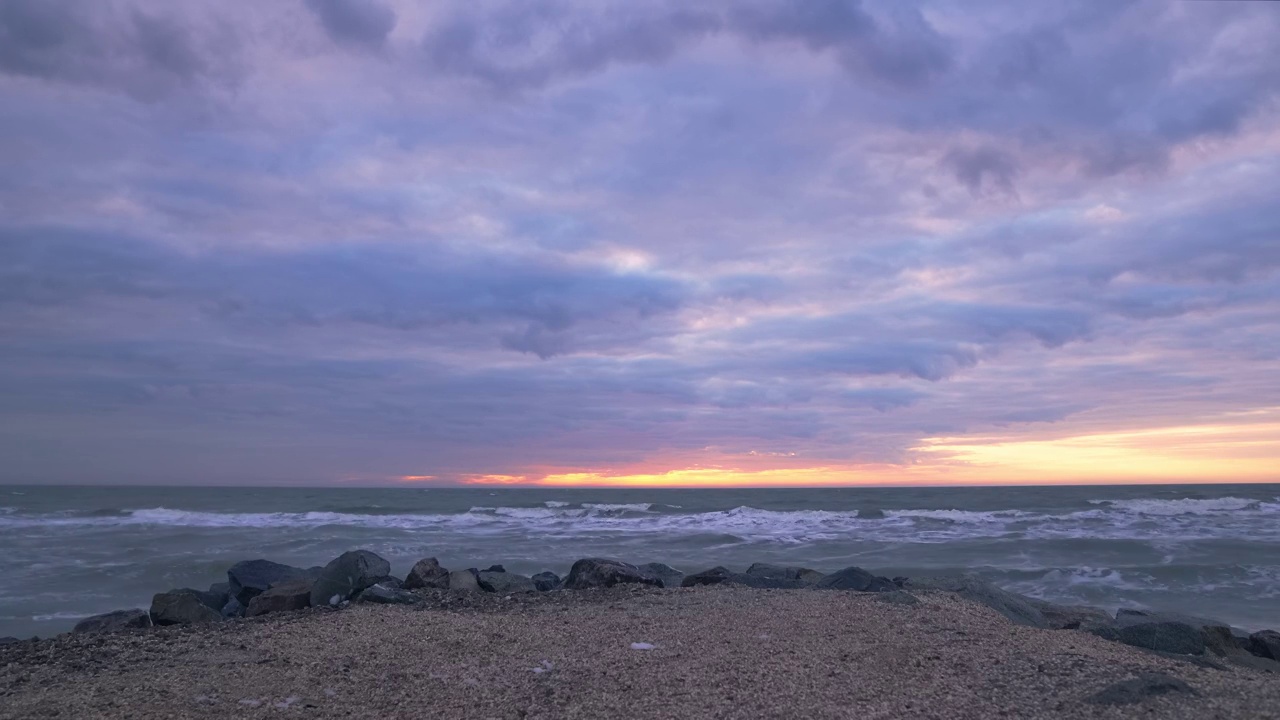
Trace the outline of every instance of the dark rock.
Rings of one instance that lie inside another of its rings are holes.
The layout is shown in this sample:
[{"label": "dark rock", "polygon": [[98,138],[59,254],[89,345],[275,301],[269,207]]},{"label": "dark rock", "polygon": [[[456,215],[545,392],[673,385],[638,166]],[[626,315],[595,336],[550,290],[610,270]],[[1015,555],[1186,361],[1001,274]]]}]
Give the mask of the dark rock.
[{"label": "dark rock", "polygon": [[206,591],[210,606],[216,609],[220,609],[227,603],[230,598],[230,584],[226,582],[212,583],[207,591]]},{"label": "dark rock", "polygon": [[377,585],[381,585],[396,589],[402,589],[404,585],[402,581],[394,576],[389,575],[379,578],[377,578],[374,584]]},{"label": "dark rock", "polygon": [[831,589],[852,590],[866,592],[879,592],[896,590],[899,588],[890,579],[874,575],[866,570],[856,567],[849,567],[824,576],[813,586],[820,589]]},{"label": "dark rock", "polygon": [[1205,644],[1200,630],[1188,624],[1175,622],[1152,622],[1118,627],[1118,640],[1123,643],[1152,650],[1185,655],[1199,655],[1205,652]]},{"label": "dark rock", "polygon": [[615,560],[599,558],[585,558],[576,561],[564,583],[564,588],[573,590],[592,588],[611,587],[618,584],[639,584],[663,587],[662,580],[630,564]]},{"label": "dark rock", "polygon": [[315,580],[311,592],[311,605],[318,607],[328,605],[335,606],[353,597],[361,591],[374,584],[377,580],[390,574],[390,565],[388,561],[367,550],[357,550],[344,553],[327,564]]},{"label": "dark rock", "polygon": [[670,588],[680,587],[684,577],[684,573],[664,563],[652,562],[637,566],[641,571],[656,577],[662,581],[663,587]]},{"label": "dark rock", "polygon": [[5,645],[17,643],[21,642],[21,639],[11,636],[0,637],[0,645]]},{"label": "dark rock", "polygon": [[1111,615],[1104,609],[1088,606],[1062,605],[1032,598],[1024,598],[1027,603],[1039,611],[1043,619],[1043,627],[1051,629],[1090,629],[1100,627],[1114,626],[1115,622]]},{"label": "dark rock", "polygon": [[428,588],[444,589],[449,587],[449,571],[440,566],[436,558],[432,557],[423,559],[417,562],[410,571],[404,582],[403,587],[407,589]]},{"label": "dark rock", "polygon": [[1231,628],[1227,626],[1219,625],[1215,626],[1206,626],[1200,629],[1202,639],[1207,650],[1218,657],[1236,657],[1250,654],[1246,648],[1247,642],[1243,643],[1232,633]]},{"label": "dark rock", "polygon": [[533,581],[529,577],[503,571],[480,571],[477,580],[481,589],[487,592],[503,593],[528,592],[536,592],[537,588]]},{"label": "dark rock", "polygon": [[110,612],[93,616],[83,619],[76,624],[73,630],[74,633],[115,631],[126,629],[151,627],[152,623],[149,613],[145,610],[135,608]]},{"label": "dark rock", "polygon": [[531,579],[538,591],[548,591],[556,589],[561,585],[561,578],[553,572],[545,571],[534,575]]},{"label": "dark rock", "polygon": [[491,566],[485,570],[480,572],[492,572],[501,573],[506,572],[505,567],[499,564],[496,564]]},{"label": "dark rock", "polygon": [[1102,705],[1119,705],[1139,703],[1149,698],[1172,693],[1185,694],[1193,696],[1199,694],[1185,682],[1175,677],[1159,672],[1141,674],[1136,678],[1115,683],[1107,686],[1098,692],[1086,698],[1086,702]]},{"label": "dark rock", "polygon": [[1008,592],[992,584],[972,576],[952,576],[935,578],[912,579],[905,584],[904,589],[933,590],[941,590],[955,593],[965,599],[988,606],[1016,624],[1034,627],[1045,627],[1045,620],[1042,613],[1029,602],[1029,598],[1013,593]]},{"label": "dark rock", "polygon": [[247,609],[235,598],[231,597],[225,605],[219,610],[224,618],[243,617]]},{"label": "dark rock", "polygon": [[1277,661],[1253,655],[1246,652],[1241,655],[1232,655],[1225,658],[1230,664],[1249,668],[1275,674],[1280,674],[1280,661]]},{"label": "dark rock", "polygon": [[254,596],[266,591],[271,585],[308,576],[308,570],[285,565],[262,559],[238,562],[228,570],[229,594],[246,607]]},{"label": "dark rock", "polygon": [[200,592],[189,589],[180,589],[156,594],[153,598],[150,610],[152,621],[157,625],[177,625],[201,623],[218,621],[222,619],[221,613],[207,605]]},{"label": "dark rock", "polygon": [[478,581],[478,571],[473,568],[471,569],[455,571],[448,574],[448,589],[456,591],[469,592],[479,592],[482,590]]},{"label": "dark rock", "polygon": [[379,583],[366,588],[357,595],[355,599],[359,602],[367,602],[379,604],[396,604],[413,605],[421,602],[421,598],[409,590],[402,589],[397,586],[386,585]]},{"label": "dark rock", "polygon": [[250,602],[244,613],[247,618],[275,612],[293,611],[307,608],[312,605],[313,582],[305,576],[282,582],[273,586],[266,591],[254,597]]},{"label": "dark rock", "polygon": [[910,580],[907,576],[894,576],[891,580],[896,586],[900,588],[905,587]]},{"label": "dark rock", "polygon": [[878,601],[890,604],[905,606],[912,606],[919,605],[921,601],[915,596],[909,593],[899,590],[891,590],[876,593],[875,597]]},{"label": "dark rock", "polygon": [[823,573],[808,568],[789,566],[782,566],[765,563],[754,563],[746,571],[746,575],[779,580],[796,581],[802,586],[814,585],[824,577]]},{"label": "dark rock", "polygon": [[876,508],[868,508],[864,509],[860,509],[857,514],[857,519],[883,519],[886,517],[883,510]]},{"label": "dark rock", "polygon": [[1232,634],[1241,642],[1247,641],[1249,633],[1241,629],[1229,626],[1225,623],[1209,618],[1178,613],[1132,609],[1124,608],[1117,611],[1115,621],[1118,626],[1122,627],[1132,625],[1156,622],[1174,622],[1186,624],[1198,629],[1221,626],[1229,627]]},{"label": "dark rock", "polygon": [[717,566],[712,568],[685,576],[681,582],[681,587],[692,587],[708,585],[716,585],[722,583],[734,574],[724,566]]},{"label": "dark rock", "polygon": [[1247,649],[1252,655],[1259,657],[1276,661],[1280,661],[1280,632],[1272,630],[1263,630],[1249,635]]}]

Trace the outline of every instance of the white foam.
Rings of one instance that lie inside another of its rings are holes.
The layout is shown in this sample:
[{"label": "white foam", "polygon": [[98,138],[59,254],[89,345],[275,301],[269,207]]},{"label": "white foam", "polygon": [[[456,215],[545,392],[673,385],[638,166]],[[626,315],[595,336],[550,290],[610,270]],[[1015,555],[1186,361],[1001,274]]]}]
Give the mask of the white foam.
[{"label": "white foam", "polygon": [[620,511],[643,512],[649,512],[652,507],[653,503],[628,503],[620,504],[598,503],[583,503],[582,507],[592,510],[603,511]]},{"label": "white foam", "polygon": [[560,501],[547,500],[549,501],[544,501],[544,505],[548,508],[561,508],[568,507],[571,503]]},{"label": "white foam", "polygon": [[1206,515],[1226,513],[1236,511],[1252,511],[1269,510],[1270,504],[1251,499],[1232,497],[1205,499],[1142,499],[1120,500],[1090,500],[1092,504],[1103,505],[1113,509],[1144,515],[1170,516],[1183,515]]}]

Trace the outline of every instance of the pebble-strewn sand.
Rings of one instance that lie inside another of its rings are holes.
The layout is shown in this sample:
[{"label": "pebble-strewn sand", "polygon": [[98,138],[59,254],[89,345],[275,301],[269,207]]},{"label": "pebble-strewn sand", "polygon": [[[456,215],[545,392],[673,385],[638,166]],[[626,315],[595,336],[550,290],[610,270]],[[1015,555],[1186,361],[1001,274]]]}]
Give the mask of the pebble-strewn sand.
[{"label": "pebble-strewn sand", "polygon": [[[991,718],[1280,718],[1280,676],[1242,668],[1216,669],[1164,658],[1075,631],[1047,631],[1014,626],[991,611],[944,594],[927,594],[923,606],[896,606],[856,593],[711,588],[652,590],[622,587],[606,591],[557,592],[515,598],[438,596],[429,609],[359,605],[340,611],[311,611],[197,628],[170,628],[114,635],[76,636],[0,648],[0,718],[338,717],[423,718]],[[1081,701],[1101,687],[1145,671],[1163,671],[1187,681],[1200,696],[1170,695],[1127,706],[1097,706]],[[652,643],[652,650],[632,650],[632,643]]]}]

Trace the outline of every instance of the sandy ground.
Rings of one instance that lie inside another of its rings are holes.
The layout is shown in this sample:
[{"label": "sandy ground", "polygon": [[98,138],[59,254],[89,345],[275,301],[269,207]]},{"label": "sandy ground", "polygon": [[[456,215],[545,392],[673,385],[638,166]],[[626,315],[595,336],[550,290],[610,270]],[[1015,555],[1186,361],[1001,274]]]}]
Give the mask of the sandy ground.
[{"label": "sandy ground", "polygon": [[[652,590],[621,587],[606,591],[563,592],[513,597],[436,597],[426,609],[360,605],[337,611],[316,610],[209,626],[75,636],[0,648],[0,718],[340,717],[420,718],[1001,718],[1280,718],[1280,676],[1242,668],[1216,669],[1164,658],[1075,631],[1045,631],[1014,626],[988,609],[942,594],[926,594],[920,607],[893,606],[868,595],[831,591],[772,591],[720,588]],[[1083,700],[1105,686],[1147,671],[1163,671],[1186,681],[1199,695],[1165,695],[1127,706],[1098,706]],[[632,643],[649,643],[653,649],[632,649]]]}]

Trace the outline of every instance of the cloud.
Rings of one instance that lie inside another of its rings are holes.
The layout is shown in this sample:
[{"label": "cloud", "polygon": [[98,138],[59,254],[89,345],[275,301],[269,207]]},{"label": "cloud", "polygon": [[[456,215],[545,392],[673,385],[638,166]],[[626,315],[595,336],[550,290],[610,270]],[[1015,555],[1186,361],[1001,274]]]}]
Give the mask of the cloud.
[{"label": "cloud", "polygon": [[305,0],[306,5],[319,19],[328,34],[336,43],[371,49],[381,48],[396,24],[396,12],[377,0]]}]

